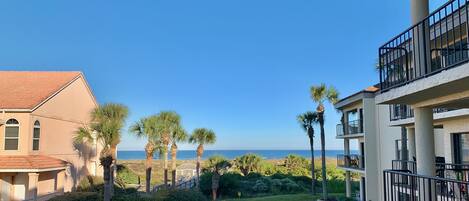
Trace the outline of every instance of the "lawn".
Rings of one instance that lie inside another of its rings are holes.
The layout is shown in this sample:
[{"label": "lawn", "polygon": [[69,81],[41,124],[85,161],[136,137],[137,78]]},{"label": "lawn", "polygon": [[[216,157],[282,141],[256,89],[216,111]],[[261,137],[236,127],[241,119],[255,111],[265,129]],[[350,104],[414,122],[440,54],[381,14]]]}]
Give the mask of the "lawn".
[{"label": "lawn", "polygon": [[[293,194],[289,195],[281,195],[262,197],[254,198],[234,199],[228,199],[223,201],[312,201],[312,200],[316,201],[319,197],[321,195],[317,195],[313,197],[309,194]],[[334,196],[336,195],[332,195],[330,196]]]}]

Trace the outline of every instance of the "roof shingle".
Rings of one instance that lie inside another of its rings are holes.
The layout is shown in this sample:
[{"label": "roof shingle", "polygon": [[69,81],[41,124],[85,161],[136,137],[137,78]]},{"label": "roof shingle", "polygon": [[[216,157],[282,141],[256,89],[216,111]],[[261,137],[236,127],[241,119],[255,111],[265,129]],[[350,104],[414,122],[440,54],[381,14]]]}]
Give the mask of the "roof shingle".
[{"label": "roof shingle", "polygon": [[82,74],[79,72],[42,72],[38,71],[34,72],[30,71],[0,71],[0,109],[32,109],[41,103],[77,77]]}]

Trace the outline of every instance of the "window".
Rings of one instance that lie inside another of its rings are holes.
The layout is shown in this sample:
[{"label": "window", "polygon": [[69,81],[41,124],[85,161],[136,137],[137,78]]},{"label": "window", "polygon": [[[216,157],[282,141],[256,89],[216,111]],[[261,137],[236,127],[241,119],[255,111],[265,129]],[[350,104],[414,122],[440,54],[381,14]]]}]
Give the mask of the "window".
[{"label": "window", "polygon": [[35,121],[33,131],[33,150],[39,150],[39,146],[40,132],[40,125],[39,121]]},{"label": "window", "polygon": [[19,136],[19,122],[15,119],[10,119],[6,122],[5,131],[5,144],[4,149],[7,150],[18,150]]},{"label": "window", "polygon": [[453,135],[453,143],[454,159],[454,163],[459,164],[469,163],[469,137],[468,133],[459,133]]}]

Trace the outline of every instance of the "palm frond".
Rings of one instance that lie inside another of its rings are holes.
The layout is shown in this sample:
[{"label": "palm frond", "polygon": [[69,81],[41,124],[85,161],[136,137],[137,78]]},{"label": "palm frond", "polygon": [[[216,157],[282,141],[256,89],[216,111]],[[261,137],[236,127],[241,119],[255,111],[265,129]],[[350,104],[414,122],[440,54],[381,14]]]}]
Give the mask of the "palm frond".
[{"label": "palm frond", "polygon": [[333,86],[329,86],[329,89],[327,91],[327,97],[328,101],[332,103],[333,104],[337,103],[337,102],[339,98],[339,94],[338,90],[334,87]]}]

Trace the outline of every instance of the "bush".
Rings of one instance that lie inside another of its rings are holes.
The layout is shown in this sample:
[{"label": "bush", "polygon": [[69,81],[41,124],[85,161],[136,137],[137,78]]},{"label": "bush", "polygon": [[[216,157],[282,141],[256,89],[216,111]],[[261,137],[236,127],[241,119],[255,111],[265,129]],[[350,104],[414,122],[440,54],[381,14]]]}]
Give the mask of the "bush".
[{"label": "bush", "polygon": [[192,190],[173,190],[169,191],[166,197],[167,198],[163,198],[162,201],[206,201],[208,200],[201,192]]},{"label": "bush", "polygon": [[270,188],[268,184],[262,180],[257,180],[255,184],[252,188],[254,192],[260,193],[264,193],[268,191],[269,189],[270,191]]},{"label": "bush", "polygon": [[101,190],[102,190],[104,182],[103,178],[102,177],[92,176],[87,176],[87,177],[82,179],[79,183],[77,189],[78,192],[97,192]]},{"label": "bush", "polygon": [[138,184],[139,182],[139,176],[127,167],[119,164],[118,166],[117,164],[117,176],[116,180],[119,180],[126,184]]},{"label": "bush", "polygon": [[94,201],[98,200],[98,193],[94,192],[73,192],[71,193],[66,193],[63,195],[54,197],[54,198],[49,199],[49,201]]}]

